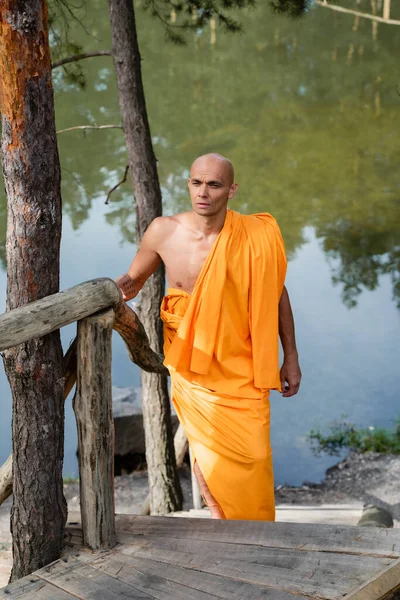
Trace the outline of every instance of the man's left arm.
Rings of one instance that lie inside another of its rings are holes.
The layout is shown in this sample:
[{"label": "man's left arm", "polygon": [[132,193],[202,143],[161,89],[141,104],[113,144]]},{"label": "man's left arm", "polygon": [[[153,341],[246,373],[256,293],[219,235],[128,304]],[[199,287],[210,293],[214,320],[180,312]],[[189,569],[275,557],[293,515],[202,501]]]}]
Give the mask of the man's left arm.
[{"label": "man's left arm", "polygon": [[296,347],[294,323],[293,314],[291,308],[289,297],[286,287],[284,287],[279,304],[279,334],[284,354],[284,360],[280,371],[280,375],[282,388],[282,396],[289,397],[294,395],[298,392],[302,376],[299,364],[297,348]]}]

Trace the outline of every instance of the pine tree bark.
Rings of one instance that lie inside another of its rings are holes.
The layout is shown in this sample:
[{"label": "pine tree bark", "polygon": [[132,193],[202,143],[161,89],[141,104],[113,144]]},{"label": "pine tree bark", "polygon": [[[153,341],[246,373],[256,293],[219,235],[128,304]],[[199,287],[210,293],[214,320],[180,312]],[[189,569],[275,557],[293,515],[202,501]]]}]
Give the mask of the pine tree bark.
[{"label": "pine tree bark", "polygon": [[[141,73],[140,56],[137,37],[134,9],[132,0],[109,0],[113,55],[121,114],[127,148],[128,159],[136,204],[136,224],[137,244],[139,245],[145,231],[153,219],[161,215],[162,211],[161,195],[156,162],[152,146]],[[175,457],[170,417],[170,408],[166,376],[141,372],[143,413],[150,492],[150,508],[152,514],[164,514],[181,508],[182,496],[176,469]],[[141,292],[140,305],[140,317],[148,335],[151,347],[157,352],[162,352],[163,340],[162,325],[159,315],[160,304],[165,290],[165,276],[163,267],[159,269],[148,281]]]},{"label": "pine tree bark", "polygon": [[[59,288],[59,252],[61,227],[60,167],[56,141],[46,1],[42,0],[3,0],[0,4],[0,105],[2,116],[2,164],[8,204],[7,257],[7,311],[56,292]],[[13,396],[13,503],[11,521],[13,540],[13,561],[12,580],[22,577],[58,558],[61,551],[66,512],[62,483],[64,419],[62,352],[59,333],[55,332],[6,351],[4,361]]]}]

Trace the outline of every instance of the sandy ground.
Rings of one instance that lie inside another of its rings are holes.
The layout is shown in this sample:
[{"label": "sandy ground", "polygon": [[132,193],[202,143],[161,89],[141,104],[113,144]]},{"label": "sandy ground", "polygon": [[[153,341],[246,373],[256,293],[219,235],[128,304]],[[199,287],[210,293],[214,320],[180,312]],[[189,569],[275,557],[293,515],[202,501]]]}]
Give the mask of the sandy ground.
[{"label": "sandy ground", "polygon": [[[396,521],[395,525],[399,526],[400,516],[400,456],[382,455],[371,453],[360,455],[352,452],[349,457],[327,471],[324,481],[319,484],[307,482],[298,487],[278,486],[276,490],[276,505],[331,505],[372,504],[387,509]],[[116,513],[139,513],[147,494],[147,473],[143,471],[115,478]],[[9,498],[0,508],[0,588],[7,584],[11,566],[11,538],[9,527],[12,498]],[[79,483],[64,484],[64,491],[70,513],[79,511]],[[192,508],[190,473],[188,467],[180,470],[180,477],[184,498],[184,511]]]}]

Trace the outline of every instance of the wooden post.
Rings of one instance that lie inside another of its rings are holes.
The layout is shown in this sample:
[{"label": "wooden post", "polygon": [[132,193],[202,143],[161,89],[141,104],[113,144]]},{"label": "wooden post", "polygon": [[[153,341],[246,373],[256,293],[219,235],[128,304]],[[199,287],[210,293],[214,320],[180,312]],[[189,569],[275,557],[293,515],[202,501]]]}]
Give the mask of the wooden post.
[{"label": "wooden post", "polygon": [[78,435],[80,494],[83,540],[83,544],[95,550],[105,550],[115,546],[114,473],[114,433],[112,413],[111,356],[111,337],[114,319],[114,311],[110,309],[86,318],[78,323],[77,364],[77,388],[73,404],[77,423]]},{"label": "wooden post", "polygon": [[189,452],[191,468],[191,480],[192,488],[193,508],[197,510],[201,509],[203,505],[199,485],[196,476],[193,469],[194,464],[193,455],[189,445]]}]

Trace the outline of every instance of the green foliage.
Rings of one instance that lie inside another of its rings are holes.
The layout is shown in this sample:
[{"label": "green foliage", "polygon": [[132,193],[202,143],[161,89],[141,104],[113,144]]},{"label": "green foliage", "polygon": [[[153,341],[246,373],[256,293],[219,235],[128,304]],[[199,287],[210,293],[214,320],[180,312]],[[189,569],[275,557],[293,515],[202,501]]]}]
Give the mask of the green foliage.
[{"label": "green foliage", "polygon": [[[81,45],[71,40],[71,36],[70,32],[72,23],[81,23],[75,12],[67,3],[60,0],[50,0],[49,5],[49,34],[52,58],[52,63],[64,57],[82,53],[83,49]],[[62,70],[58,70],[52,75],[56,82],[62,77],[67,84],[84,89],[86,84],[83,68],[80,62],[74,62],[63,66]]]},{"label": "green foliage", "polygon": [[298,17],[303,15],[308,9],[311,3],[310,0],[270,0],[270,4],[274,11],[278,13],[283,13],[287,14],[292,17]]},{"label": "green foliage", "polygon": [[348,449],[357,451],[363,453],[371,451],[386,454],[400,454],[400,417],[396,422],[394,429],[376,428],[372,426],[358,429],[355,425],[346,421],[344,416],[342,421],[335,421],[329,424],[329,432],[325,433],[318,429],[310,431],[306,439],[311,443],[312,452],[316,455],[327,454],[331,456],[339,456],[343,449]]},{"label": "green foliage", "polygon": [[[194,30],[202,30],[212,19],[216,20],[223,30],[234,33],[242,31],[242,24],[228,13],[233,10],[251,8],[257,5],[257,0],[143,0],[143,7],[162,22],[165,30],[166,38],[176,44],[181,45],[186,43],[181,31]],[[269,4],[275,12],[284,13],[290,16],[300,16],[304,14],[310,4],[310,0],[269,0]]]}]

